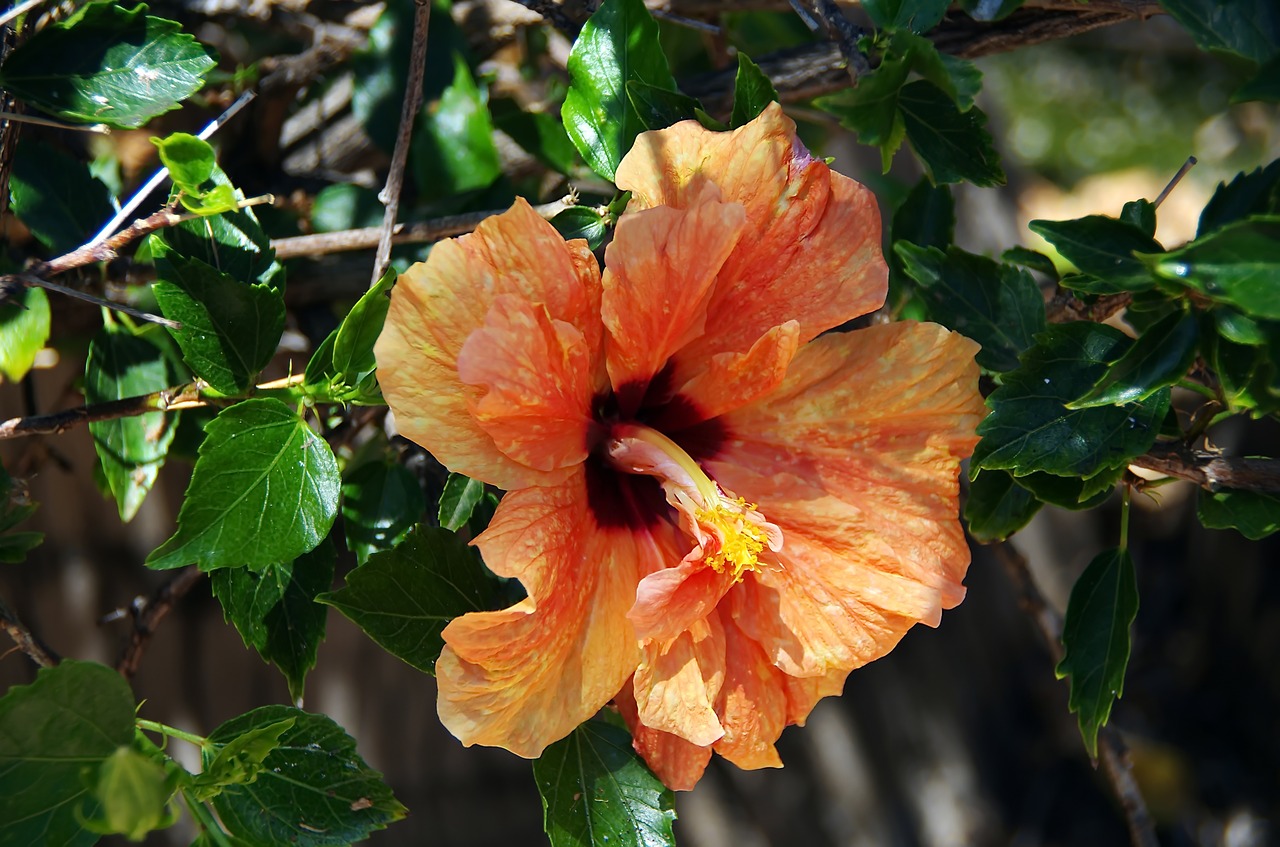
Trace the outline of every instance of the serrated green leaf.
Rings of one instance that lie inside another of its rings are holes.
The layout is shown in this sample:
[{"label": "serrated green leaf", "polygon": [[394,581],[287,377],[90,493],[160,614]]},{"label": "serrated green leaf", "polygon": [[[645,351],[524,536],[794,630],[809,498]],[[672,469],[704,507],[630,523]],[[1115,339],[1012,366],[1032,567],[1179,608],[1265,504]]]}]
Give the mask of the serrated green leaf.
[{"label": "serrated green leaf", "polygon": [[53,115],[75,122],[104,123],[120,128],[135,128],[172,109],[199,89],[215,61],[207,49],[174,22],[147,15],[145,4],[127,10],[117,3],[101,2],[87,5],[68,20],[45,27],[13,50],[0,68],[0,84],[16,96]]},{"label": "serrated green leaf", "polygon": [[[1145,265],[1135,254],[1162,253],[1163,247],[1135,224],[1105,216],[1094,215],[1078,219],[1061,221],[1033,220],[1027,226],[1055,247],[1060,254],[1087,275],[1106,281],[1106,293],[1122,291],[1139,292],[1152,288],[1155,283]],[[1076,288],[1094,293],[1105,293],[1100,290]]]},{"label": "serrated green leaf", "polygon": [[141,841],[148,832],[170,826],[177,818],[168,807],[176,786],[160,762],[129,747],[119,747],[99,767],[94,793],[101,807],[100,815],[85,820],[85,827],[99,834],[120,834],[132,841]]},{"label": "serrated green leaf", "polygon": [[939,24],[951,0],[865,0],[862,7],[878,29],[895,29],[906,28],[916,33],[924,33]]},{"label": "serrated green leaf", "polygon": [[167,168],[171,180],[179,189],[194,193],[199,192],[203,184],[212,179],[216,165],[216,157],[212,146],[206,141],[190,134],[180,132],[161,138],[153,138],[152,142],[156,145],[161,162]]},{"label": "serrated green leaf", "polygon": [[457,473],[450,473],[439,500],[438,519],[441,526],[452,531],[456,531],[466,524],[485,493],[485,486],[481,482]]},{"label": "serrated green leaf", "polygon": [[332,361],[335,372],[352,386],[376,367],[373,346],[382,330],[390,303],[387,293],[395,283],[397,277],[395,269],[389,267],[379,280],[357,301],[339,327],[333,343]]},{"label": "serrated green leaf", "polygon": [[1274,493],[1228,489],[1223,489],[1216,492],[1198,491],[1197,516],[1203,526],[1213,529],[1235,529],[1251,541],[1258,541],[1280,530],[1280,497]]},{"label": "serrated green leaf", "polygon": [[627,96],[627,82],[635,81],[671,91],[678,90],[660,45],[658,26],[641,0],[604,0],[587,21],[575,42],[568,61],[570,84],[561,112],[567,133],[588,165],[599,175],[611,181],[621,160],[645,126]]},{"label": "serrated green leaf", "polygon": [[342,510],[347,548],[356,556],[359,563],[364,564],[372,553],[392,548],[404,538],[415,524],[421,520],[426,509],[426,499],[417,478],[402,465],[378,460],[366,463],[349,472],[343,483]]},{"label": "serrated green leaf", "polygon": [[48,844],[63,847],[86,847],[96,842],[99,836],[82,828],[78,820],[98,815],[99,809],[87,786],[93,784],[95,769],[120,747],[130,745],[134,736],[134,698],[125,680],[112,669],[92,662],[65,660],[55,667],[41,669],[34,683],[11,687],[0,701],[0,822],[0,847],[28,847]]},{"label": "serrated green leaf", "polygon": [[1207,357],[1220,382],[1223,396],[1232,411],[1246,411],[1258,414],[1280,409],[1280,399],[1269,390],[1269,386],[1277,374],[1276,362],[1267,347],[1239,344],[1217,335],[1210,335],[1203,342]]},{"label": "serrated green leaf", "polygon": [[340,480],[336,461],[327,443],[313,432],[294,410],[274,398],[249,399],[221,411],[211,422],[182,505],[175,534],[148,557],[146,565],[161,570],[197,562],[203,570],[244,566],[259,569],[281,562],[290,561],[315,548],[327,535],[337,514]]},{"label": "serrated green leaf", "polygon": [[1091,756],[1097,756],[1097,737],[1100,727],[1106,724],[1115,700],[1122,696],[1124,679],[1131,648],[1130,628],[1138,612],[1138,590],[1133,562],[1127,550],[1116,549],[1103,552],[1094,559],[1077,581],[1071,593],[1066,613],[1062,638],[1065,652],[1055,671],[1059,679],[1070,677],[1069,710],[1076,714],[1083,739]]},{"label": "serrated green leaf", "polygon": [[492,610],[499,607],[502,601],[501,583],[484,568],[473,551],[451,531],[419,525],[396,548],[373,554],[366,563],[348,574],[346,587],[316,599],[337,608],[387,651],[419,670],[432,674],[443,644],[440,632],[453,619],[467,612]]},{"label": "serrated green leaf", "polygon": [[247,784],[253,782],[262,771],[264,759],[281,746],[281,737],[297,723],[297,717],[288,717],[281,720],[257,726],[239,734],[220,747],[206,763],[202,772],[193,781],[193,794],[202,801],[217,795],[226,786],[236,784]]},{"label": "serrated green leaf", "polygon": [[50,145],[24,139],[19,142],[14,158],[10,184],[13,211],[40,241],[56,255],[68,252],[80,246],[111,218],[114,212],[109,189],[92,175],[87,164]]},{"label": "serrated green leaf", "polygon": [[907,139],[936,184],[966,181],[984,187],[1003,185],[1006,181],[990,135],[985,127],[986,115],[976,106],[962,112],[945,92],[929,81],[922,80],[904,85],[897,99]]},{"label": "serrated green leaf", "polygon": [[164,316],[182,323],[181,329],[169,330],[182,352],[185,363],[214,389],[225,394],[238,394],[251,386],[259,373],[272,358],[284,329],[285,309],[281,293],[267,285],[246,285],[200,260],[185,258],[171,252],[157,261],[158,280],[152,288]]},{"label": "serrated green leaf", "polygon": [[47,297],[43,289],[33,287],[20,289],[16,294],[0,303],[0,371],[10,382],[16,382],[24,378],[35,362],[36,356],[48,339],[51,326],[51,314]]},{"label": "serrated green leaf", "polygon": [[336,559],[335,547],[327,540],[290,563],[270,565],[260,571],[243,568],[222,568],[210,574],[213,592],[222,604],[226,618],[235,625],[246,645],[254,648],[266,662],[276,665],[285,677],[293,700],[300,703],[303,695],[306,674],[315,666],[318,647],[325,634],[328,607],[314,601],[316,596],[332,588]]},{"label": "serrated green leaf", "polygon": [[1021,358],[1021,367],[1004,375],[1003,383],[986,401],[993,412],[979,424],[978,434],[982,436],[971,461],[973,469],[1006,469],[1019,477],[1037,470],[1065,477],[1090,477],[1104,470],[1120,467],[1152,446],[1170,402],[1169,390],[1161,390],[1146,400],[1125,405],[1076,410],[1066,409],[1066,404],[1087,392],[1104,373],[1108,365],[1123,356],[1132,343],[1123,333],[1111,327],[1090,322],[1050,325]]},{"label": "serrated green leaf", "polygon": [[735,128],[742,126],[759,116],[770,102],[778,101],[779,97],[770,80],[752,60],[743,52],[738,52],[738,67],[736,73],[730,127]]},{"label": "serrated green leaf", "polygon": [[1265,167],[1247,173],[1241,172],[1229,182],[1220,183],[1201,213],[1197,231],[1197,237],[1206,235],[1214,230],[1249,216],[1274,214],[1280,212],[1280,158]]},{"label": "serrated green leaf", "polygon": [[414,177],[420,193],[425,200],[445,200],[461,193],[485,188],[494,182],[502,173],[494,138],[494,131],[485,95],[476,84],[464,59],[455,53],[452,84],[444,91],[439,100],[424,110],[420,131],[414,134],[411,148]]},{"label": "serrated green leaf", "polygon": [[982,367],[999,373],[1017,368],[1019,355],[1032,345],[1034,336],[1045,327],[1044,301],[1035,283],[1025,271],[968,253],[952,245],[944,253],[936,248],[921,248],[907,242],[898,242],[894,250],[903,261],[905,271],[915,280],[932,319],[979,342],[982,346],[976,357]]},{"label": "serrated green leaf", "polygon": [[1199,320],[1192,312],[1174,312],[1152,325],[1105,373],[1085,395],[1068,404],[1068,408],[1075,409],[1143,401],[1160,389],[1176,384],[1188,371],[1198,352]]},{"label": "serrated green leaf", "polygon": [[1193,241],[1179,249],[1165,254],[1142,256],[1153,271],[1162,277],[1194,290],[1214,301],[1233,305],[1249,316],[1280,320],[1280,216],[1259,216],[1244,219],[1227,225]]},{"label": "serrated green leaf", "polygon": [[633,749],[628,732],[599,718],[592,718],[567,737],[551,745],[533,765],[534,777],[544,805],[544,827],[552,847],[675,847],[672,825],[675,817],[673,794],[651,773]]},{"label": "serrated green leaf", "polygon": [[[90,422],[89,430],[106,479],[122,521],[127,522],[133,518],[153,485],[166,457],[176,429],[176,414],[156,411],[137,416]],[[84,392],[88,405],[109,402],[162,390],[174,385],[174,377],[165,352],[145,337],[136,336],[115,324],[109,324],[100,331],[91,344],[86,365]]]},{"label": "serrated green leaf", "polygon": [[941,53],[931,41],[921,36],[906,32],[896,32],[891,35],[890,52],[905,56],[914,72],[944,92],[960,112],[966,112],[972,107],[974,98],[981,88],[982,74],[975,64],[965,59]]},{"label": "serrated green leaf", "polygon": [[1157,223],[1155,206],[1149,200],[1141,199],[1139,200],[1126,202],[1122,208],[1121,214],[1119,219],[1136,227],[1147,236],[1154,238]]},{"label": "serrated green leaf", "polygon": [[279,744],[264,757],[256,779],[251,784],[229,785],[211,801],[228,833],[254,844],[287,844],[305,847],[346,847],[407,814],[377,771],[369,767],[357,753],[354,740],[329,718],[280,705],[259,708],[226,722],[207,737],[214,749],[203,751],[206,763],[211,762],[220,746],[231,743],[246,733],[292,719],[295,723],[279,736]]},{"label": "serrated green leaf", "polygon": [[1260,63],[1266,62],[1280,52],[1280,9],[1270,0],[1161,0],[1162,4],[1171,15],[1188,30],[1201,48],[1210,51],[1228,51]]},{"label": "serrated green leaf", "polygon": [[1043,502],[1070,510],[1081,511],[1092,509],[1102,505],[1110,496],[1114,487],[1124,475],[1124,467],[1103,470],[1088,478],[1061,476],[1038,471],[1015,477],[1016,483],[1029,491]]},{"label": "serrated green leaf", "polygon": [[[948,186],[934,186],[927,177],[922,177],[894,212],[890,229],[890,244],[904,242],[923,247],[946,248],[954,238],[955,215],[954,202]],[[913,285],[903,266],[903,261],[895,250],[888,250],[885,257],[890,269],[889,292],[885,302],[900,315],[913,309],[913,315],[922,317],[925,309],[918,299],[913,300]]]},{"label": "serrated green leaf", "polygon": [[607,228],[603,218],[595,209],[583,206],[574,206],[559,213],[550,222],[566,240],[582,238],[586,240],[590,249],[594,250],[600,247],[607,233]]},{"label": "serrated green leaf", "polygon": [[883,169],[887,172],[893,157],[905,137],[905,124],[898,104],[900,93],[911,70],[911,56],[886,54],[879,66],[869,73],[861,75],[857,88],[843,89],[833,94],[814,98],[815,105],[835,116],[842,126],[857,133],[859,143],[880,147]]},{"label": "serrated green leaf", "polygon": [[633,80],[626,82],[626,91],[628,99],[645,128],[649,130],[662,129],[685,120],[697,120],[701,105],[697,100],[681,93]]},{"label": "serrated green leaf", "polygon": [[1042,502],[1022,486],[1018,485],[1010,474],[1004,471],[988,471],[981,472],[971,483],[964,509],[964,517],[970,533],[976,540],[985,543],[1003,540],[1025,526],[1041,508]]}]

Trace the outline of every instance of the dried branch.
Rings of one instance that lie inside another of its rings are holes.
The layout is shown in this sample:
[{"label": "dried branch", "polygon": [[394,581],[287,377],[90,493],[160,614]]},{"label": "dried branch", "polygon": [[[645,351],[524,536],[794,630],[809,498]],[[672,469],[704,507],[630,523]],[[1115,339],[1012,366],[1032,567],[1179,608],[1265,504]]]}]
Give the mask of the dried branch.
[{"label": "dried branch", "polygon": [[548,22],[571,40],[576,39],[586,15],[582,15],[580,20],[571,15],[560,5],[550,0],[515,0],[521,5],[539,14]]},{"label": "dried branch", "polygon": [[1130,461],[1131,465],[1193,482],[1206,490],[1211,491],[1227,488],[1276,494],[1280,494],[1280,460],[1228,457],[1202,450],[1196,450],[1179,443],[1157,443],[1145,454]]},{"label": "dried branch", "polygon": [[38,287],[129,315],[147,321],[163,325],[176,330],[181,329],[181,323],[113,301],[104,299],[82,291],[55,283],[27,274],[13,274],[9,275],[0,275],[0,304],[9,295],[11,282],[31,287]]},{"label": "dried branch", "polygon": [[1051,323],[1060,323],[1083,320],[1098,322],[1104,322],[1127,307],[1132,301],[1132,295],[1128,292],[1101,296],[1091,304],[1084,302],[1068,291],[1060,290],[1046,305],[1046,320]]},{"label": "dried branch", "polygon": [[20,650],[40,667],[52,667],[60,661],[60,657],[52,650],[36,635],[28,629],[4,602],[0,599],[0,626],[12,639]]},{"label": "dried branch", "polygon": [[26,436],[59,434],[73,427],[93,422],[136,416],[157,411],[174,411],[205,406],[206,402],[200,398],[200,383],[192,383],[185,385],[137,396],[69,409],[53,413],[13,418],[0,423],[0,440]]},{"label": "dried branch", "polygon": [[149,599],[137,598],[131,608],[134,618],[134,626],[129,643],[124,649],[116,665],[116,670],[127,679],[132,678],[137,671],[146,648],[161,620],[171,611],[173,607],[204,575],[195,565],[181,571],[172,579],[160,587]]},{"label": "dried branch", "polygon": [[386,183],[378,198],[386,207],[374,263],[371,285],[379,280],[389,264],[393,232],[396,222],[412,132],[421,103],[431,4],[428,0],[415,0],[413,41],[406,87],[395,145]]}]

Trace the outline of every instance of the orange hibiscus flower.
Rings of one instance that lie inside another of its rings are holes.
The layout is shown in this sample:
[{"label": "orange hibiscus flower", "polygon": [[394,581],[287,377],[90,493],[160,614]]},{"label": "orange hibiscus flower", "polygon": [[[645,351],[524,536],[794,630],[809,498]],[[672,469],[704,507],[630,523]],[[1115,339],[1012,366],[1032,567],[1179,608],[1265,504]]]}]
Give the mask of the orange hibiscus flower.
[{"label": "orange hibiscus flower", "polygon": [[810,156],[776,104],[736,132],[713,133],[692,122],[641,135],[617,171],[617,184],[634,194],[606,252],[603,276],[585,241],[565,241],[522,200],[465,236],[441,243],[399,279],[377,353],[380,381],[399,430],[456,471],[507,490],[487,530],[475,541],[493,572],[520,580],[529,596],[506,610],[463,615],[447,625],[437,669],[440,719],[465,744],[496,745],[530,759],[614,700],[650,767],[672,788],[692,788],[715,750],[744,769],[781,765],[773,745],[786,725],[803,723],[817,699],[840,691],[848,671],[886,654],[915,622],[937,625],[942,610],[960,603],[969,555],[957,517],[958,464],[971,451],[982,409],[972,342],[933,324],[894,323],[846,333],[819,334],[881,306],[887,289],[878,213],[871,192]]}]

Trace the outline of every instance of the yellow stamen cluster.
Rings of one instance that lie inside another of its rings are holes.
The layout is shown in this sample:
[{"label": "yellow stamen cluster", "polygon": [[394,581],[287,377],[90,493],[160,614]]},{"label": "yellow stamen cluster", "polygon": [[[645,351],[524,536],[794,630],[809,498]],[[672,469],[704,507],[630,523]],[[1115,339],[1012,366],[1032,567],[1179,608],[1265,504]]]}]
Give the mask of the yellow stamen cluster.
[{"label": "yellow stamen cluster", "polygon": [[735,502],[720,498],[710,509],[698,509],[695,515],[697,522],[724,539],[719,549],[705,557],[705,563],[719,573],[731,571],[735,582],[740,581],[746,571],[759,571],[758,557],[767,544],[767,537],[763,527],[746,518],[746,513],[757,508],[752,504],[747,504],[741,496]]}]

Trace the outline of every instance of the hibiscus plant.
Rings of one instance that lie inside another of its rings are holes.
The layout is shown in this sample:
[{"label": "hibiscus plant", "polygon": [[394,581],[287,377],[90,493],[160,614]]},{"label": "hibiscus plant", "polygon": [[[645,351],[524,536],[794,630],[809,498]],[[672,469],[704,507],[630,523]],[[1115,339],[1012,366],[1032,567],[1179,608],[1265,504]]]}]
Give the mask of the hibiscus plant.
[{"label": "hibiscus plant", "polygon": [[[0,665],[0,845],[90,845],[106,834],[141,840],[167,827],[200,845],[354,844],[405,816],[416,803],[365,761],[349,733],[303,695],[334,612],[416,673],[436,708],[397,714],[398,722],[438,722],[462,744],[502,748],[531,762],[551,844],[623,847],[675,844],[676,791],[694,790],[717,756],[742,771],[782,767],[777,741],[920,624],[944,628],[965,596],[971,556],[1002,563],[1039,630],[1084,762],[1101,763],[1137,844],[1157,837],[1111,710],[1124,691],[1143,564],[1129,548],[1131,507],[1194,486],[1198,524],[1260,541],[1280,529],[1280,459],[1222,451],[1216,432],[1267,432],[1280,416],[1280,168],[1247,145],[1201,165],[1225,176],[1185,218],[1199,223],[1175,243],[1156,239],[1183,172],[1162,192],[1027,223],[1002,243],[974,215],[1076,134],[1055,167],[1088,169],[1090,113],[986,116],[1047,60],[1038,44],[1117,24],[1185,36],[1221,83],[1199,96],[1210,121],[1279,125],[1280,15],[1270,0],[1063,3],[1015,0],[461,2],[125,4],[18,4],[2,17],[0,187],[7,243],[0,292],[0,561],[0,622],[17,647]],[[53,567],[99,504],[63,508],[48,482],[58,465],[95,485],[134,539],[126,566],[143,594],[104,593],[130,627],[115,668],[70,655],[61,617],[13,601],[23,568]],[[244,642],[284,676],[277,696],[203,727],[150,698],[156,680],[134,679],[170,613],[179,617],[209,597]],[[1057,608],[1012,537],[1045,509],[1105,514],[1107,530]],[[1024,65],[984,66],[1000,83],[985,92],[979,58],[1012,51]]]}]

